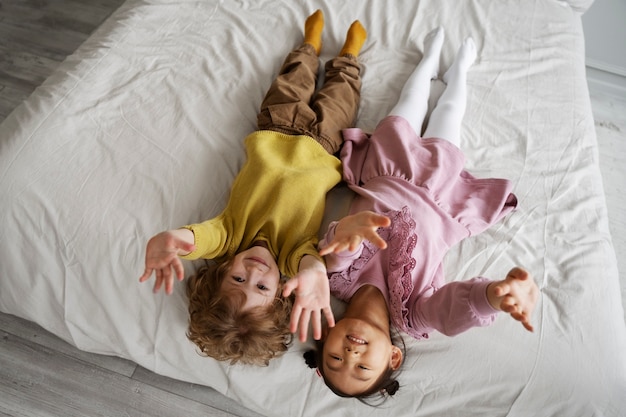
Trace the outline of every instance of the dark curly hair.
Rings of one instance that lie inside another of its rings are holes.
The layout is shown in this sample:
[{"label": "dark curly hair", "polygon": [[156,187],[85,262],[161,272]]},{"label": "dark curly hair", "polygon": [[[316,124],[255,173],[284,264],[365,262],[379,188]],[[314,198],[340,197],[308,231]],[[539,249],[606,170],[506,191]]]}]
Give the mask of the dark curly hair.
[{"label": "dark curly hair", "polygon": [[281,355],[288,349],[293,337],[289,329],[290,312],[294,299],[282,297],[282,279],[273,301],[270,305],[242,310],[247,297],[242,291],[234,290],[224,293],[221,289],[221,285],[232,262],[227,261],[222,263],[210,263],[201,267],[196,274],[189,279],[187,285],[187,294],[189,301],[189,324],[187,337],[197,345],[201,354],[223,361],[228,361],[232,364],[239,363],[267,366],[270,360]]}]

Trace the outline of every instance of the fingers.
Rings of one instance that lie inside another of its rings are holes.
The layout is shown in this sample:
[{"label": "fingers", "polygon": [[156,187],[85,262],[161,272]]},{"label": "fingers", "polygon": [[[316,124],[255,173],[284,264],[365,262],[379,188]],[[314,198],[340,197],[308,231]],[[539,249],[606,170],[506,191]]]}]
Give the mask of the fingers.
[{"label": "fingers", "polygon": [[295,304],[292,310],[290,324],[290,331],[291,333],[295,333],[298,327],[298,323],[300,319],[300,316],[302,312],[302,308]]},{"label": "fingers", "polygon": [[[320,340],[322,336],[322,332],[321,311],[316,309],[311,311],[310,315],[305,311],[304,315],[300,314],[300,319],[299,340],[302,342],[306,342],[308,333],[309,323],[310,322],[313,329],[313,338],[316,340]],[[333,315],[329,308],[327,309],[323,309],[326,318],[329,323],[329,327],[334,327],[335,324]]]},{"label": "fingers", "polygon": [[327,245],[327,246],[321,249],[320,248],[319,254],[322,256],[329,254],[333,252],[336,245],[334,245],[330,244],[332,245]]},{"label": "fingers", "polygon": [[520,321],[524,327],[526,329],[531,332],[534,332],[534,328],[533,327],[527,319],[525,315],[521,315],[518,319],[517,317],[516,320]]},{"label": "fingers", "polygon": [[533,332],[534,332],[534,327],[531,325],[527,315],[524,312],[520,313],[515,312],[517,313],[511,313],[511,317],[518,321],[522,323],[522,324],[528,331]]},{"label": "fingers", "polygon": [[328,327],[334,327],[335,325],[335,321],[333,313],[331,308],[327,307],[328,308],[324,308],[323,310]]},{"label": "fingers", "polygon": [[182,281],[184,278],[184,268],[182,262],[177,257],[173,262],[172,266],[175,272],[176,276],[179,281]]},{"label": "fingers", "polygon": [[165,290],[166,294],[171,294],[173,290],[173,285],[172,268],[168,265],[160,270],[161,274],[161,279],[162,281],[165,285]]},{"label": "fingers", "polygon": [[356,235],[345,238],[333,240],[333,241],[319,251],[320,255],[323,256],[332,253],[340,253],[347,250],[354,252],[359,246],[362,241],[362,237]]},{"label": "fingers", "polygon": [[[311,316],[312,316],[312,320],[313,336],[315,340],[320,340],[322,333],[321,316],[321,312],[318,310],[313,310]],[[300,341],[306,341],[306,328],[305,330],[305,334],[300,336]]]},{"label": "fingers", "polygon": [[159,291],[163,283],[163,273],[161,269],[155,271],[155,277],[156,275],[155,283],[153,288],[153,292],[156,293]]},{"label": "fingers", "polygon": [[156,277],[153,292],[158,292],[164,285],[166,294],[170,294],[173,292],[174,276],[181,282],[184,278],[184,267],[182,262],[178,256],[195,251],[195,245],[177,236],[173,231],[165,231],[154,236],[149,240],[146,251],[145,269],[139,280],[141,283],[147,281],[154,271]]},{"label": "fingers", "polygon": [[333,241],[319,251],[320,255],[323,256],[332,253],[339,253],[346,251],[355,252],[359,247],[363,241],[364,238],[368,240],[381,249],[385,249],[387,245],[386,241],[379,236],[375,231],[365,231],[363,236],[356,234],[342,239],[338,239]]},{"label": "fingers", "polygon": [[180,252],[180,255],[185,255],[189,254],[194,251],[195,251],[195,246],[193,243],[185,242],[187,241],[181,239],[177,239],[176,241],[176,245]]},{"label": "fingers", "polygon": [[298,332],[298,339],[302,342],[306,342],[310,323],[313,331],[313,338],[316,340],[320,340],[322,336],[322,312],[329,327],[335,327],[335,320],[331,308],[327,307],[320,310],[316,309],[312,310],[305,309],[298,305],[294,305],[291,315],[290,322],[290,332],[294,333]]},{"label": "fingers", "polygon": [[375,214],[372,217],[373,224],[379,227],[386,227],[390,225],[392,220],[388,217],[384,215],[379,214]]},{"label": "fingers", "polygon": [[529,319],[532,311],[524,311],[522,306],[517,305],[513,297],[507,297],[501,302],[501,307],[502,311],[509,313],[512,318],[522,323],[522,325],[529,331],[534,333],[534,327],[530,323]]},{"label": "fingers", "polygon": [[313,315],[314,338],[317,332],[319,332],[318,338],[321,337],[321,332],[320,315],[319,311],[314,310],[311,312],[303,308],[297,303],[293,307],[290,323],[290,332],[294,333],[299,330],[299,335],[298,339],[302,342],[305,342],[307,338],[308,329],[310,318]]},{"label": "fingers", "polygon": [[139,280],[142,283],[148,280],[153,272],[155,273],[155,283],[153,287],[153,292],[158,293],[164,284],[166,294],[173,294],[174,277],[172,271],[172,267],[177,278],[181,282],[184,278],[184,269],[182,262],[178,261],[178,263],[174,263],[174,265],[169,265],[164,268],[158,269],[153,269],[147,268]]},{"label": "fingers", "polygon": [[348,244],[348,250],[351,252],[353,252],[357,250],[362,241],[361,237],[357,235],[355,235],[351,237]]},{"label": "fingers", "polygon": [[299,339],[301,342],[305,342],[307,337],[309,321],[310,321],[310,317],[305,311],[305,314],[301,314],[300,317],[300,322]]},{"label": "fingers", "polygon": [[139,279],[139,282],[144,282],[149,279],[153,271],[153,269],[151,268],[146,268],[144,271],[144,272]]},{"label": "fingers", "polygon": [[325,247],[320,250],[320,255],[326,255],[332,253],[339,253],[346,250],[353,252],[357,250],[362,243],[363,239],[366,239],[379,248],[384,249],[387,247],[387,243],[377,233],[377,228],[389,226],[392,221],[386,216],[369,211],[364,211],[356,214],[343,218],[336,230],[335,238]]},{"label": "fingers", "polygon": [[505,282],[501,282],[494,286],[494,292],[496,296],[500,297],[510,293],[511,289],[511,286]]},{"label": "fingers", "polygon": [[367,238],[370,242],[376,246],[381,249],[386,249],[387,245],[387,242],[378,235],[378,233],[374,231],[372,234],[367,237]]},{"label": "fingers", "polygon": [[516,320],[521,322],[528,331],[533,332],[534,328],[529,321],[537,299],[538,289],[530,273],[522,268],[515,267],[508,273],[505,282],[501,285],[502,295],[506,297],[502,301],[502,310],[507,312]]},{"label": "fingers", "polygon": [[297,279],[293,278],[287,281],[284,285],[283,290],[283,296],[286,297],[290,296],[293,291],[298,287],[298,283]]},{"label": "fingers", "polygon": [[515,268],[511,269],[507,275],[507,278],[517,279],[522,281],[527,280],[530,276],[530,274],[525,270],[519,267],[513,267]]},{"label": "fingers", "polygon": [[523,321],[522,323],[527,330],[531,332],[534,332],[534,327],[527,321]]},{"label": "fingers", "polygon": [[346,249],[347,245],[344,243],[333,241],[328,245],[320,250],[319,252],[321,256],[323,256],[332,253],[338,253]]},{"label": "fingers", "polygon": [[169,295],[173,293],[173,277],[170,269],[169,271],[167,279],[165,281],[165,292],[168,296]]}]

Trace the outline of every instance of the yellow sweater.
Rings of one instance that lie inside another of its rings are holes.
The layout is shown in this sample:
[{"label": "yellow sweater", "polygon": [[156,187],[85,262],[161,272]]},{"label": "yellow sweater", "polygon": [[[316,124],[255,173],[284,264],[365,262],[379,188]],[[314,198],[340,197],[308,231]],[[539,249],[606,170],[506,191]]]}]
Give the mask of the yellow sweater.
[{"label": "yellow sweater", "polygon": [[341,161],[327,152],[314,138],[302,135],[294,136],[271,131],[258,131],[249,135],[245,140],[247,159],[234,181],[228,203],[223,212],[216,217],[199,224],[184,226],[194,232],[196,250],[185,257],[186,259],[232,257],[238,252],[246,249],[256,240],[266,241],[282,273],[291,277],[297,273],[300,259],[307,254],[320,258],[317,251],[317,235],[323,216],[326,193],[341,180]]}]

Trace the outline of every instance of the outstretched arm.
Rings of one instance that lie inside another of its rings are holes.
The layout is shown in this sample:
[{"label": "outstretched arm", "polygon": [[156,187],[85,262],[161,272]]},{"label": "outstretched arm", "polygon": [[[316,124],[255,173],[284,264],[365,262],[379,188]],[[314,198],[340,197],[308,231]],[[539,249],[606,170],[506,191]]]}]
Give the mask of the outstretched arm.
[{"label": "outstretched arm", "polygon": [[526,329],[532,332],[534,327],[530,324],[531,316],[537,301],[539,292],[537,285],[529,273],[522,268],[516,267],[509,272],[504,280],[491,283],[487,289],[487,296],[490,303],[494,308],[508,313],[516,320],[521,322]]},{"label": "outstretched arm", "polygon": [[293,334],[299,329],[299,341],[306,341],[309,323],[312,322],[314,340],[320,340],[322,333],[321,317],[323,312],[329,327],[333,327],[335,323],[330,304],[330,292],[328,278],[325,265],[318,259],[311,255],[305,255],[300,262],[298,273],[284,285],[283,296],[287,297],[294,292],[296,296],[291,315],[290,330]]},{"label": "outstretched arm", "polygon": [[362,211],[352,215],[346,216],[339,221],[335,230],[335,234],[331,242],[330,242],[320,250],[320,255],[326,255],[332,253],[339,253],[346,250],[353,252],[357,249],[364,239],[368,240],[379,248],[384,249],[387,247],[387,243],[378,235],[377,230],[380,227],[385,227],[390,225],[390,218],[371,211]]},{"label": "outstretched arm", "polygon": [[193,232],[187,229],[176,229],[162,232],[151,238],[147,244],[145,262],[145,271],[138,281],[143,282],[149,279],[154,270],[156,278],[154,289],[154,293],[158,292],[163,284],[165,284],[165,291],[168,295],[172,293],[174,280],[173,271],[179,281],[184,280],[184,269],[179,256],[185,255],[191,252],[195,249]]}]

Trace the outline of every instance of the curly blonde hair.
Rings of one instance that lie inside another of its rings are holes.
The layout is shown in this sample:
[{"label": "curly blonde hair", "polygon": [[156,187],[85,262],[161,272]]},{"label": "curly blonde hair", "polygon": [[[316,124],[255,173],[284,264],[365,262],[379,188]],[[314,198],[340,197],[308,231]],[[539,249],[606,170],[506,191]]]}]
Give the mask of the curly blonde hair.
[{"label": "curly blonde hair", "polygon": [[246,298],[245,293],[235,290],[224,294],[221,290],[221,285],[231,262],[227,261],[219,264],[212,263],[201,267],[195,275],[188,280],[187,295],[189,299],[189,324],[187,337],[198,346],[201,354],[223,361],[228,361],[232,364],[238,363],[267,366],[270,360],[281,355],[288,349],[293,337],[289,329],[290,312],[293,304],[293,298],[282,298],[282,279],[272,303],[265,307],[256,307],[242,311]]}]

